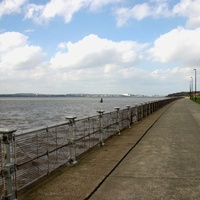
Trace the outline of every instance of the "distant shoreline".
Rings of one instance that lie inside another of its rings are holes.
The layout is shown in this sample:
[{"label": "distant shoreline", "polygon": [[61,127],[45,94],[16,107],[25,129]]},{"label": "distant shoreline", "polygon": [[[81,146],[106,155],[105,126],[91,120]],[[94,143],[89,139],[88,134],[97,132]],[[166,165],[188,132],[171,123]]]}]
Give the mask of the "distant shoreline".
[{"label": "distant shoreline", "polygon": [[129,96],[116,94],[43,94],[27,93],[18,93],[16,94],[0,94],[0,98],[3,97],[29,97],[33,98],[42,97],[91,97],[95,98],[95,97],[99,98],[114,97],[127,97],[125,98],[134,97],[140,97],[138,98],[145,97],[164,97],[162,96],[156,95],[152,96],[142,95],[132,95],[130,94]]}]

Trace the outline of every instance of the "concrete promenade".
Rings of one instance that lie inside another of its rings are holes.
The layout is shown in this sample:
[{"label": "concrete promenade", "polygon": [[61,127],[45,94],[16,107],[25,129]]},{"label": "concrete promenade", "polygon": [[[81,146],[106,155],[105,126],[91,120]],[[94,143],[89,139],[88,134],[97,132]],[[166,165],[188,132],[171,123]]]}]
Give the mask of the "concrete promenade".
[{"label": "concrete promenade", "polygon": [[84,199],[97,200],[99,199],[104,200],[157,200],[170,200],[174,199],[183,200],[200,200],[200,194],[200,106],[188,99],[180,99],[168,105],[144,119],[130,129],[123,132],[121,136],[114,136],[106,142],[105,146],[101,148],[97,148],[79,158],[78,163],[75,167],[64,167],[52,177],[45,182],[40,184],[31,191],[17,198],[21,200],[44,200],[48,199],[59,200],[80,200]]}]

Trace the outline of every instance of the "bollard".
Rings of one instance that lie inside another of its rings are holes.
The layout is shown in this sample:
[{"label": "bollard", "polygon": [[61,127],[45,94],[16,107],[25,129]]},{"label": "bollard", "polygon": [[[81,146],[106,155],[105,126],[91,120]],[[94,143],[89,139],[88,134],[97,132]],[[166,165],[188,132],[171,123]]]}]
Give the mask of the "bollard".
[{"label": "bollard", "polygon": [[70,128],[68,141],[70,148],[70,156],[68,161],[71,166],[73,166],[77,164],[76,157],[76,141],[75,136],[76,138],[75,129],[75,121],[76,117],[72,116],[67,116],[66,119],[69,120],[69,124]]},{"label": "bollard", "polygon": [[11,154],[10,149],[11,151],[11,145],[14,141],[14,135],[13,133],[17,130],[15,129],[0,129],[1,142],[2,148],[2,162],[1,175],[3,179],[3,185],[4,189],[3,194],[1,198],[1,200],[17,200],[17,192],[15,189],[15,182],[14,178],[16,169],[15,170],[15,166],[11,158]]},{"label": "bollard", "polygon": [[102,110],[98,110],[97,112],[99,115],[99,140],[100,146],[104,146],[105,142],[104,144],[103,137],[103,113],[106,112]]},{"label": "bollard", "polygon": [[131,114],[130,105],[128,105],[126,106],[128,110],[128,114],[129,124],[129,128],[131,128],[132,121],[131,116]]},{"label": "bollard", "polygon": [[121,135],[120,129],[119,118],[119,112],[120,108],[119,107],[115,107],[116,113],[116,123],[118,134],[119,135]]}]

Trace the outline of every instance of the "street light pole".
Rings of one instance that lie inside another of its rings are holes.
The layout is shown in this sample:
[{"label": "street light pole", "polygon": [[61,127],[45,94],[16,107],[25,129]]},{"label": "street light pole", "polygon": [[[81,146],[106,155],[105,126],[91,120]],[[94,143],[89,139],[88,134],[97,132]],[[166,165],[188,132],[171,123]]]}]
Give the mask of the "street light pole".
[{"label": "street light pole", "polygon": [[191,77],[191,100],[193,97],[193,77]]},{"label": "street light pole", "polygon": [[196,100],[196,92],[197,90],[196,85],[197,87],[196,83],[197,81],[196,78],[197,80],[196,73],[196,69],[194,69],[195,73],[195,102]]}]

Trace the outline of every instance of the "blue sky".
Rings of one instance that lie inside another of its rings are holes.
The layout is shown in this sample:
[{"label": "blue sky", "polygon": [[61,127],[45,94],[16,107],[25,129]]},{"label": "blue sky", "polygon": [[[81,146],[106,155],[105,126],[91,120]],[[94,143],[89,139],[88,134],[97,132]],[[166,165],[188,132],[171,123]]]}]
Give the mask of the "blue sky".
[{"label": "blue sky", "polygon": [[126,93],[152,95],[166,95],[174,92],[189,91],[191,79],[194,75],[194,67],[199,73],[200,57],[200,0],[75,0],[0,0],[0,82],[1,86],[0,93],[34,93],[57,94],[76,93],[121,94]]}]

